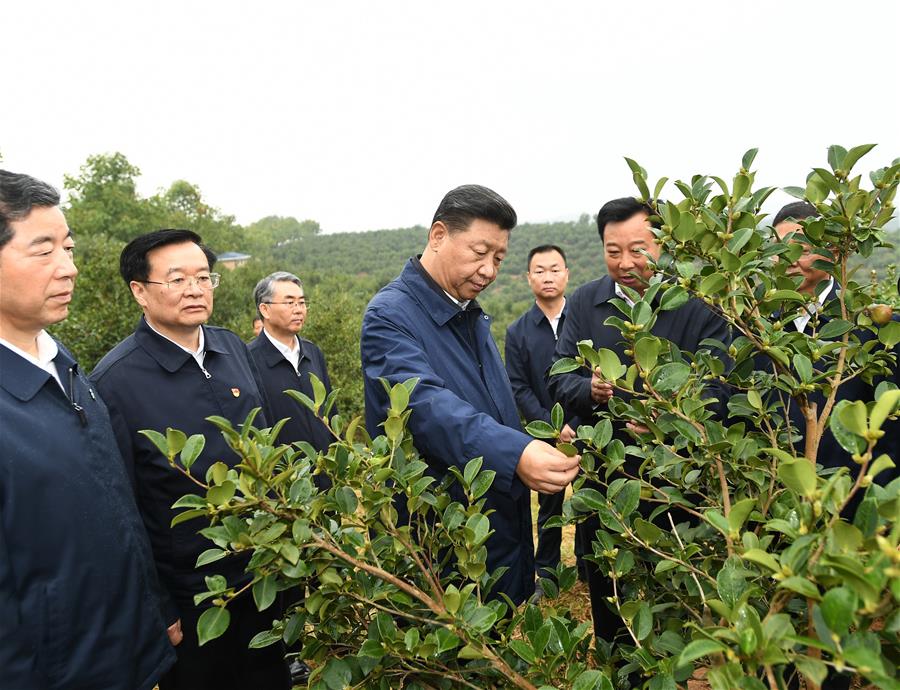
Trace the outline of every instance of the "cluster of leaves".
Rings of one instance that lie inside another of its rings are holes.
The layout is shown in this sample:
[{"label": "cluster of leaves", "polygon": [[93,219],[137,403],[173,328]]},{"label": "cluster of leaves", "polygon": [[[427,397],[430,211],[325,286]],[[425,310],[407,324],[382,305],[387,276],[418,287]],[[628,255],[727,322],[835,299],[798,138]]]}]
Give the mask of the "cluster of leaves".
[{"label": "cluster of leaves", "polygon": [[[333,690],[347,687],[388,688],[470,688],[503,687],[587,690],[613,688],[607,675],[588,666],[592,634],[588,623],[574,622],[564,609],[545,611],[531,604],[517,608],[504,596],[490,595],[500,572],[488,573],[485,565],[491,526],[484,510],[484,496],[494,479],[493,472],[481,471],[482,459],[475,458],[441,482],[429,475],[406,430],[409,398],[415,379],[389,389],[391,404],[383,436],[371,439],[357,418],[328,417],[336,399],[314,378],[314,400],[294,390],[289,394],[327,421],[336,439],[327,453],[318,453],[305,442],[290,446],[276,443],[281,423],[270,429],[254,429],[251,415],[238,431],[226,419],[211,417],[241,460],[232,467],[216,462],[202,478],[191,475],[203,492],[180,499],[174,507],[184,509],[173,522],[208,516],[211,525],[201,531],[215,544],[198,558],[198,567],[240,552],[251,552],[252,581],[238,590],[217,575],[207,578],[208,591],[196,597],[197,602],[211,601],[197,624],[201,643],[219,636],[229,625],[228,603],[237,596],[252,594],[259,610],[273,610],[274,627],[255,636],[254,647],[285,641],[315,666],[309,687]],[[205,440],[170,429],[164,434],[144,431],[177,469],[189,474]],[[575,582],[575,570],[570,568],[561,574],[560,587],[568,590]],[[316,477],[326,477],[331,487],[324,491],[317,488]],[[280,593],[295,603],[281,612]]]},{"label": "cluster of leaves", "polygon": [[[814,204],[819,215],[802,223],[802,242],[783,242],[761,223],[760,206],[772,189],[753,190],[752,150],[729,186],[722,178],[699,176],[675,183],[683,201],[659,202],[662,179],[651,196],[644,169],[629,161],[643,199],[654,206],[660,219],[658,272],[644,294],[628,293],[635,304],[613,299],[622,316],[606,320],[623,334],[628,360],[586,341],[579,344],[579,357],[556,362],[550,375],[587,367],[598,371],[625,396],[614,396],[596,425],[578,428],[587,479],[566,506],[564,522],[600,515],[592,557],[615,584],[611,605],[622,615],[630,638],[616,648],[625,666],[654,676],[653,688],[675,688],[698,666],[706,666],[712,688],[782,688],[794,672],[803,675],[809,687],[819,687],[830,668],[856,673],[883,688],[900,688],[895,676],[900,656],[900,523],[900,478],[879,486],[876,477],[894,468],[894,459],[875,451],[889,424],[899,434],[900,389],[883,379],[871,400],[836,402],[839,386],[856,377],[874,383],[896,367],[895,347],[900,341],[900,323],[874,324],[867,311],[872,292],[852,279],[847,263],[856,252],[866,255],[880,244],[900,178],[900,162],[871,174],[874,189],[864,189],[861,176],[850,177],[854,163],[872,147],[830,148],[831,170],[815,168],[805,189],[788,189]],[[701,299],[732,326],[732,343],[705,341],[699,353],[687,353],[651,332],[659,312],[679,307],[691,297]],[[785,271],[806,246],[823,257],[816,263],[840,284],[839,298],[812,316],[807,332],[783,327],[805,311],[810,299],[797,291],[797,279]],[[832,433],[856,466],[825,469],[815,463],[824,433]],[[530,432],[554,439],[562,425],[558,414],[555,425],[529,425]],[[787,398],[803,412],[804,426],[795,429],[785,411]],[[625,420],[644,425],[647,433],[617,433]]]}]

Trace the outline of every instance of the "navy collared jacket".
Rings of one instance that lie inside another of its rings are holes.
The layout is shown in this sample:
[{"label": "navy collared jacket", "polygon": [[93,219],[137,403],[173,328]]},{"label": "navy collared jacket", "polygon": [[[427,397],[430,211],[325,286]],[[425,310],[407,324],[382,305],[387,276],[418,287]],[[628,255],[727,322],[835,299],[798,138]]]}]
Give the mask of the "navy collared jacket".
[{"label": "navy collared jacket", "polygon": [[204,369],[184,350],[152,330],[143,317],[135,331],[103,357],[90,376],[107,405],[118,444],[134,486],[138,505],[149,535],[160,578],[172,599],[167,613],[171,624],[178,616],[177,605],[189,605],[193,595],[206,590],[204,576],[222,573],[231,585],[242,585],[250,580],[244,571],[247,559],[235,558],[220,561],[195,569],[196,558],[213,543],[197,532],[205,525],[199,518],[170,527],[172,517],[183,511],[170,508],[182,495],[199,493],[199,487],[168,464],[167,460],[140,431],[148,428],[165,434],[167,427],[205,436],[205,448],[191,468],[191,474],[203,481],[211,465],[219,460],[233,467],[240,459],[228,445],[220,432],[206,417],[218,414],[238,426],[254,407],[264,408],[254,421],[254,426],[266,427],[265,399],[257,382],[257,372],[245,344],[231,330],[203,325],[205,346]]},{"label": "navy collared jacket", "polygon": [[[568,309],[568,302],[564,305],[555,334],[549,321],[536,302],[528,311],[513,322],[507,329],[505,345],[505,359],[506,367],[518,409],[526,423],[536,420],[551,421],[551,410],[554,404],[547,387],[546,373],[552,363],[558,336],[564,325]],[[566,420],[573,429],[577,428],[578,418],[571,418]]]},{"label": "navy collared jacket", "polygon": [[390,404],[379,378],[385,378],[392,385],[416,376],[420,379],[411,396],[409,426],[416,447],[436,477],[444,476],[449,466],[463,467],[471,458],[484,457],[483,469],[496,471],[495,481],[486,495],[486,510],[496,511],[488,517],[494,533],[487,541],[489,572],[501,566],[510,567],[496,587],[518,604],[532,594],[534,585],[533,544],[529,492],[515,473],[523,449],[533,440],[522,431],[509,380],[490,330],[490,319],[474,301],[464,311],[450,301],[431,280],[416,259],[409,260],[399,277],[379,292],[369,303],[363,320],[361,342],[367,428],[372,436],[384,433],[380,425]]},{"label": "navy collared jacket", "polygon": [[0,344],[0,687],[18,690],[150,690],[176,659],[167,635],[151,551],[114,438],[106,409],[67,351],[61,345],[54,364],[69,392],[68,396],[51,375]]},{"label": "navy collared jacket", "polygon": [[[297,371],[278,349],[273,345],[265,333],[261,332],[247,347],[256,365],[271,414],[270,422],[274,423],[285,418],[290,418],[282,429],[278,441],[282,443],[291,443],[297,441],[308,441],[316,450],[326,451],[334,439],[326,426],[309,410],[284,393],[288,389],[298,390],[313,399],[314,395],[310,378],[312,373],[323,382],[327,394],[332,390],[324,355],[318,346],[306,339],[299,338],[300,355]],[[332,408],[331,415],[337,414],[337,408]]]},{"label": "navy collared jacket", "polygon": [[[615,352],[624,363],[631,359],[624,354],[625,340],[615,327],[603,324],[609,316],[623,317],[621,312],[609,301],[615,297],[615,283],[608,275],[580,286],[569,299],[567,318],[557,343],[554,360],[565,357],[573,358],[578,355],[577,342],[592,339],[594,349],[606,348]],[[707,338],[720,341],[727,346],[730,342],[730,334],[726,323],[700,300],[693,298],[678,309],[659,312],[651,332],[656,336],[667,339],[684,351],[695,352],[701,348],[700,343]],[[567,416],[578,415],[586,423],[594,417],[594,405],[590,393],[591,372],[584,367],[572,372],[549,377],[548,386],[552,398],[562,404]],[[714,392],[720,402],[719,407],[724,407],[724,391],[717,387]]]}]

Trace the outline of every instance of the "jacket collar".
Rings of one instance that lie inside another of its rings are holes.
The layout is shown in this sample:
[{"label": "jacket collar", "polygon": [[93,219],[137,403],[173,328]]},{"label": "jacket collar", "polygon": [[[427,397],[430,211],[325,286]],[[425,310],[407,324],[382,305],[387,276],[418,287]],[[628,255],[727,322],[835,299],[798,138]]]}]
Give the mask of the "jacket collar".
[{"label": "jacket collar", "polygon": [[[51,374],[29,362],[5,346],[0,345],[0,386],[10,394],[23,402],[31,400],[51,378]],[[61,379],[67,375],[70,369],[77,367],[75,360],[65,348],[60,345],[57,355],[53,360]],[[55,387],[60,387],[54,382]]]},{"label": "jacket collar", "polygon": [[607,302],[611,299],[615,297],[615,282],[607,275],[598,280],[594,288],[594,295],[593,304],[596,306]]},{"label": "jacket collar", "polygon": [[[262,353],[265,364],[270,368],[276,366],[282,361],[287,361],[283,353],[278,350],[266,336],[262,330],[254,341],[255,345]],[[299,354],[298,365],[307,357],[304,344],[304,339],[298,336],[297,337],[299,344]]]},{"label": "jacket collar", "polygon": [[[443,326],[462,311],[458,305],[454,304],[422,266],[418,256],[410,259],[405,266],[399,278],[407,287],[415,299],[422,305],[424,310],[438,326]],[[473,298],[465,311],[481,311],[481,306]]]},{"label": "jacket collar", "polygon": [[[530,318],[534,325],[538,325],[543,320],[547,318],[546,316],[535,301],[528,313],[528,317]],[[565,317],[568,311],[568,300],[565,300],[563,308],[560,316]]]},{"label": "jacket collar", "polygon": [[[191,355],[173,342],[155,332],[142,316],[134,334],[137,344],[143,349],[163,368],[168,372],[173,373],[178,370],[191,359]],[[219,331],[202,326],[204,337],[204,352],[215,352],[225,355],[230,353]]]}]

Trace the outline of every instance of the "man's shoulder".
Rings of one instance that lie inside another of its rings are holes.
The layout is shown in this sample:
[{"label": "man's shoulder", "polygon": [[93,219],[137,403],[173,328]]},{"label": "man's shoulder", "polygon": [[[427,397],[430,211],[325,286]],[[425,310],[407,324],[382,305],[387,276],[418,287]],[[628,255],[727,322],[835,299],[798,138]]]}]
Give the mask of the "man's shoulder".
[{"label": "man's shoulder", "polygon": [[89,378],[93,381],[98,384],[108,375],[118,369],[130,359],[138,353],[139,349],[134,334],[131,334],[121,341],[108,352],[97,364],[92,371]]},{"label": "man's shoulder", "polygon": [[576,289],[567,300],[569,306],[588,304],[593,304],[602,292],[609,289],[612,281],[608,276],[603,276],[583,284]]},{"label": "man's shoulder", "polygon": [[414,299],[400,276],[377,292],[368,304],[364,318],[370,318],[376,314],[389,314],[406,312],[409,304],[414,303]]},{"label": "man's shoulder", "polygon": [[527,326],[527,320],[533,309],[530,308],[514,320],[507,328],[507,337],[520,334]]},{"label": "man's shoulder", "polygon": [[223,327],[203,325],[204,334],[207,339],[214,341],[217,345],[232,349],[237,352],[244,352],[248,347],[238,335],[229,329]]},{"label": "man's shoulder", "polygon": [[324,355],[320,347],[312,341],[302,337],[298,336],[300,342],[303,349],[306,354],[315,354],[320,357],[324,359]]}]

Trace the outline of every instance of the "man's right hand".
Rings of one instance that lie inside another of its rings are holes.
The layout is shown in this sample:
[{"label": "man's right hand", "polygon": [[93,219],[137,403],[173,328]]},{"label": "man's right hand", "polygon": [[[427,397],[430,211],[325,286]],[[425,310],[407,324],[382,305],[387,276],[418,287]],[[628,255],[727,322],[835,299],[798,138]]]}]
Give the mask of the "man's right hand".
[{"label": "man's right hand", "polygon": [[553,494],[563,490],[570,483],[574,480],[578,473],[581,456],[569,457],[543,441],[533,440],[524,449],[517,465],[516,472],[522,482],[531,489],[546,494]]},{"label": "man's right hand", "polygon": [[174,623],[168,627],[167,631],[170,642],[174,647],[180,644],[183,638],[183,634],[181,626],[181,620],[179,619]]},{"label": "man's right hand", "polygon": [[591,383],[591,398],[595,404],[605,404],[613,395],[613,389],[612,384],[602,379],[600,375],[600,368],[595,368],[592,374]]}]

